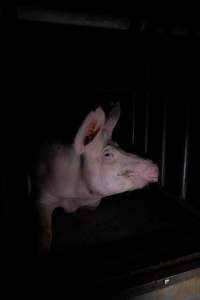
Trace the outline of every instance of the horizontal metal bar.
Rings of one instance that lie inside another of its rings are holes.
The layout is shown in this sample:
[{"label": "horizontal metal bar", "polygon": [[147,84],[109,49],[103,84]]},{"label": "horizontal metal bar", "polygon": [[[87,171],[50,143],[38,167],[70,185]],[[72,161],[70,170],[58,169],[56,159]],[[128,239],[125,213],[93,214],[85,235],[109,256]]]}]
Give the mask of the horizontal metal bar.
[{"label": "horizontal metal bar", "polygon": [[[123,295],[125,299],[132,299],[132,297],[141,296],[152,292],[158,290],[165,288],[168,286],[173,286],[179,283],[189,280],[193,278],[197,278],[200,276],[199,259],[197,262],[197,267],[193,269],[185,271],[185,272],[178,273],[174,275],[169,275],[169,276],[156,279],[141,285],[139,285],[131,289],[131,288],[123,293],[121,294]],[[157,275],[155,272],[152,276],[152,278]],[[167,273],[170,273],[169,269]],[[173,269],[174,268],[170,269],[173,270]]]},{"label": "horizontal metal bar", "polygon": [[104,285],[104,290],[108,291],[108,289],[115,290],[116,294],[121,296],[120,299],[132,299],[133,297],[140,296],[153,291],[172,285],[200,276],[200,252],[193,252],[193,253],[168,260],[164,260],[158,264],[150,265],[150,266],[138,269],[125,273],[119,274],[116,276],[110,277]]},{"label": "horizontal metal bar", "polygon": [[131,23],[131,19],[124,17],[116,17],[108,15],[91,14],[83,13],[77,13],[58,10],[37,8],[33,7],[17,6],[17,16],[19,20],[34,21],[46,22],[51,23],[55,23],[71,25],[85,26],[92,27],[98,27],[103,28],[112,29],[129,30]]}]

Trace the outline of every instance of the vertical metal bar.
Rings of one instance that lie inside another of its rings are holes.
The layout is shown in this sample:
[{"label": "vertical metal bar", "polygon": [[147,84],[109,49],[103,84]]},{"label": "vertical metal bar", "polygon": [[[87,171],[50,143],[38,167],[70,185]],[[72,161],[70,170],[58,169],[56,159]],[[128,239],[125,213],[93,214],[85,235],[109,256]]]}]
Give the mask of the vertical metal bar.
[{"label": "vertical metal bar", "polygon": [[166,156],[166,144],[167,126],[167,104],[168,103],[164,102],[163,107],[163,120],[162,137],[162,145],[161,162],[161,169],[160,176],[161,186],[164,187],[165,185],[165,181],[166,177],[165,174]]},{"label": "vertical metal bar", "polygon": [[134,145],[135,135],[135,116],[136,100],[136,94],[134,93],[132,101],[132,145]]},{"label": "vertical metal bar", "polygon": [[187,188],[187,179],[188,161],[188,155],[189,141],[190,123],[190,112],[187,108],[189,107],[186,107],[186,116],[185,133],[184,147],[183,162],[182,176],[181,191],[181,195],[182,199],[186,200]]},{"label": "vertical metal bar", "polygon": [[145,137],[144,144],[144,152],[146,156],[148,152],[148,147],[149,131],[149,116],[150,100],[150,93],[148,90],[146,94],[145,109],[145,135],[144,139]]}]

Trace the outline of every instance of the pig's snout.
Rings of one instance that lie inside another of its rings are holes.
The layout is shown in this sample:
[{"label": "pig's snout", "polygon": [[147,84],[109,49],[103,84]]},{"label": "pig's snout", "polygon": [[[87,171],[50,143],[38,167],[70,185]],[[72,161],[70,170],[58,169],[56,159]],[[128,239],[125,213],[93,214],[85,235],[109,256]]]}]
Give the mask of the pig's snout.
[{"label": "pig's snout", "polygon": [[158,166],[151,161],[145,161],[147,162],[142,162],[138,163],[138,165],[136,169],[136,174],[137,172],[138,176],[145,180],[149,182],[157,182],[158,180],[159,171]]}]

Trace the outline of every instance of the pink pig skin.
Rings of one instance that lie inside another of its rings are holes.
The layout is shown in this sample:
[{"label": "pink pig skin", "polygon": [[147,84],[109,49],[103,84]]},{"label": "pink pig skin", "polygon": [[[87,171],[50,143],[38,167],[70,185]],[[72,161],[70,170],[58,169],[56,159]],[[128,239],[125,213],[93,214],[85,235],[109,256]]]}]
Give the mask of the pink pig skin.
[{"label": "pink pig skin", "polygon": [[37,207],[37,211],[40,230],[40,254],[49,253],[52,239],[52,227],[51,220],[54,209],[61,206],[67,213],[71,213],[84,206],[94,209],[98,206],[103,197],[115,194],[142,188],[151,182],[157,182],[158,178],[158,167],[153,162],[122,150],[111,140],[112,136],[112,132],[117,123],[120,116],[120,105],[117,103],[112,109],[106,118],[105,114],[101,107],[89,113],[84,120],[75,137],[73,144],[69,146],[57,145],[50,145],[48,155],[38,164],[36,182],[38,192]]}]

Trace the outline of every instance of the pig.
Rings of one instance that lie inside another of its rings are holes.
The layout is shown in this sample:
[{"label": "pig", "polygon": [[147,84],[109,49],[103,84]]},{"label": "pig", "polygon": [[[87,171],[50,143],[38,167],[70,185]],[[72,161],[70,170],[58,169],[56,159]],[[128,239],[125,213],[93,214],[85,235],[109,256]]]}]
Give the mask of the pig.
[{"label": "pig", "polygon": [[121,111],[119,103],[115,103],[107,117],[104,110],[100,107],[88,114],[77,132],[71,145],[52,144],[49,148],[47,154],[39,164],[36,172],[37,200],[37,216],[39,224],[40,237],[39,242],[39,253],[44,254],[50,252],[52,239],[52,213],[58,207],[63,208],[65,212],[72,213],[83,207],[90,209],[96,209],[104,197],[137,189],[141,189],[149,183],[157,182],[158,178],[158,167],[150,160],[142,158],[134,154],[126,152],[120,148],[118,144],[112,141],[112,133],[119,119]]}]

